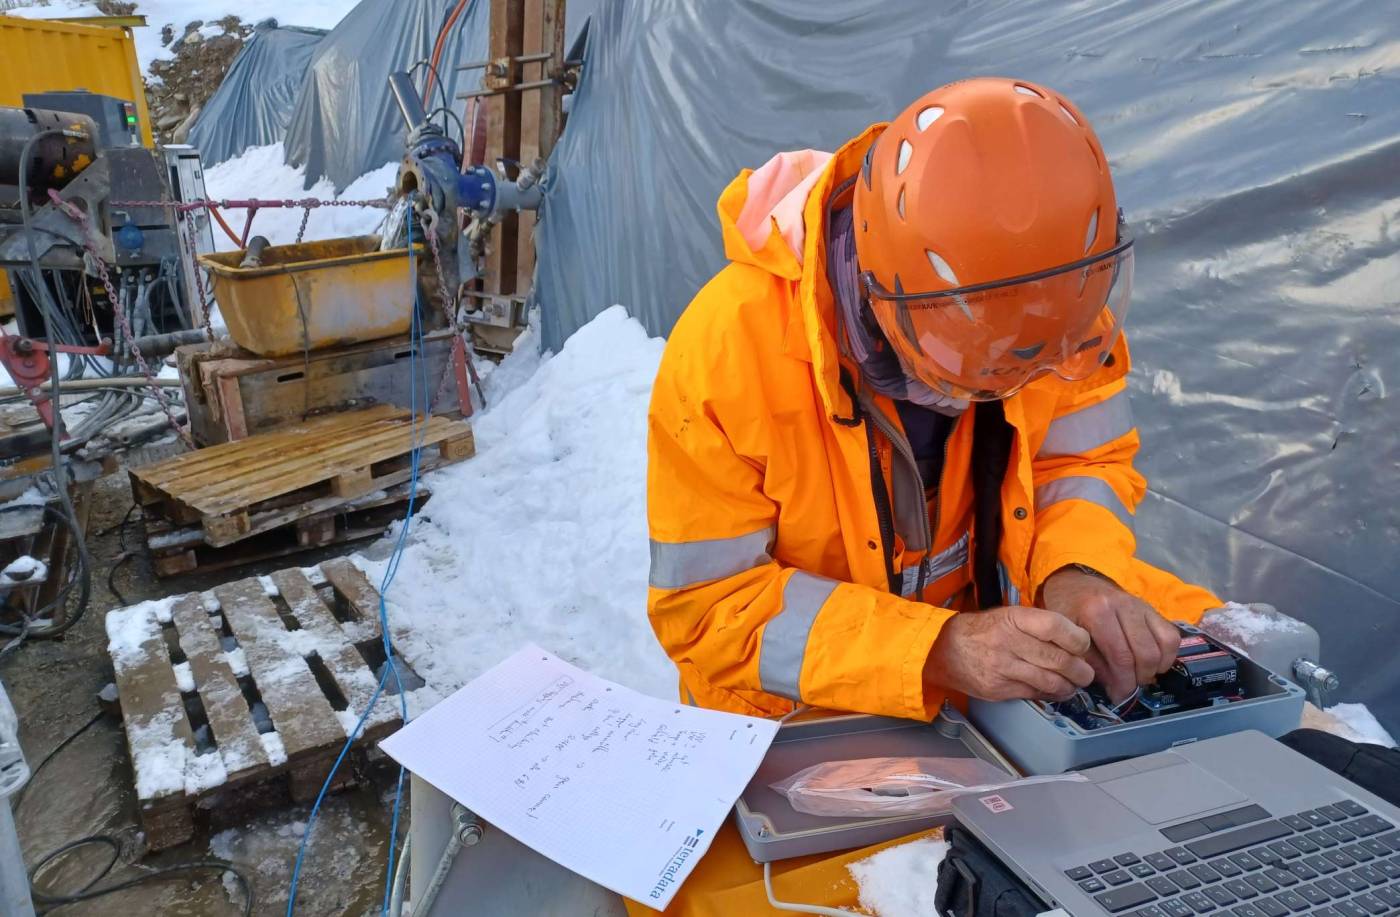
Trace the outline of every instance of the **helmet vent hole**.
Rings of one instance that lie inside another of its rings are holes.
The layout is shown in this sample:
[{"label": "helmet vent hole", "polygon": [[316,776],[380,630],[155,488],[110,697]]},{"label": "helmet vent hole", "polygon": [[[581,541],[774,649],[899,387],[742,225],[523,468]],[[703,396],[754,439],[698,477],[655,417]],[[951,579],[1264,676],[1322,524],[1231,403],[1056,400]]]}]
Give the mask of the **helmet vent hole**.
[{"label": "helmet vent hole", "polygon": [[905,203],[906,197],[906,189],[902,187],[900,190],[897,201],[897,206],[898,214],[901,219],[906,219],[906,207]]},{"label": "helmet vent hole", "polygon": [[1062,103],[1060,103],[1060,109],[1071,122],[1077,126],[1081,123],[1070,109]]},{"label": "helmet vent hole", "polygon": [[896,174],[902,174],[908,166],[912,157],[913,147],[907,140],[902,140],[898,149],[896,169]]},{"label": "helmet vent hole", "polygon": [[1014,85],[1014,91],[1020,94],[1044,99],[1044,97],[1040,92],[1031,87],[1019,83]]},{"label": "helmet vent hole", "polygon": [[937,106],[930,106],[920,111],[916,117],[916,126],[919,132],[924,131],[944,114],[944,108]]},{"label": "helmet vent hole", "polygon": [[1086,254],[1090,251],[1097,236],[1099,221],[1098,211],[1096,208],[1091,214],[1088,225],[1085,238],[1084,250]]},{"label": "helmet vent hole", "polygon": [[926,249],[926,253],[931,265],[938,276],[947,283],[953,286],[958,285],[958,280],[954,271],[945,259],[935,252]]}]

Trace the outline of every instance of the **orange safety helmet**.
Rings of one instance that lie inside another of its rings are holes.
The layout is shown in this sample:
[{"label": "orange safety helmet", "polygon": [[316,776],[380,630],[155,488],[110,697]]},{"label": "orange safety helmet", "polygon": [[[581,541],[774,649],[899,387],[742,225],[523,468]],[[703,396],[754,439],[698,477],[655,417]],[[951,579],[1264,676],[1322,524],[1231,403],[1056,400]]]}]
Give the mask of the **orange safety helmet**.
[{"label": "orange safety helmet", "polygon": [[1086,119],[1068,100],[1041,85],[1004,78],[976,78],[949,84],[923,96],[896,118],[870,148],[856,184],[853,205],[857,259],[868,304],[906,371],[935,389],[958,399],[991,400],[1007,397],[1038,376],[1052,371],[1069,380],[1086,378],[1107,358],[1119,335],[1132,291],[1132,243],[1123,226],[1104,151]]}]

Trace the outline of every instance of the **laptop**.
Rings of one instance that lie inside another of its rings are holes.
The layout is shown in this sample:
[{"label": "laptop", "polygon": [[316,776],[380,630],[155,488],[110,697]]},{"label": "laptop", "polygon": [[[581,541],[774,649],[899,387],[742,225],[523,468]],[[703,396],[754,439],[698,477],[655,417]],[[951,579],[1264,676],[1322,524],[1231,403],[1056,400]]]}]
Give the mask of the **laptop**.
[{"label": "laptop", "polygon": [[1086,769],[1084,781],[1054,781],[959,797],[953,805],[956,818],[1051,907],[1058,907],[1075,917],[1194,917],[1200,913],[1224,917],[1359,917],[1400,914],[1400,809],[1259,732],[1247,731],[1184,745],[1165,752]]}]

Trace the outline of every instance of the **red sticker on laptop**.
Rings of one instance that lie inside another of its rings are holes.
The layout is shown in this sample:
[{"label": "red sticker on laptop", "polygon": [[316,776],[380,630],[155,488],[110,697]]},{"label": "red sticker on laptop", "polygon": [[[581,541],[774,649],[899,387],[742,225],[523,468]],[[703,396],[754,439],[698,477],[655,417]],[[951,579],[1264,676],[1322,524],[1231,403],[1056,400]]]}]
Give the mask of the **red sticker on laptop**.
[{"label": "red sticker on laptop", "polygon": [[1012,810],[1013,806],[1000,795],[989,795],[978,798],[979,800],[988,810],[994,814],[1000,814]]}]

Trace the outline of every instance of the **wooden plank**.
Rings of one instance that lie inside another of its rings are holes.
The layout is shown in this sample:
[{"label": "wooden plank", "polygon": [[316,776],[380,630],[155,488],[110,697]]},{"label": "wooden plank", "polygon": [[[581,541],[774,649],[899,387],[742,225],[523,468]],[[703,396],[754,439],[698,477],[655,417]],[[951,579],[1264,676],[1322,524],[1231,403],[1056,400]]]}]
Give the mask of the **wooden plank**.
[{"label": "wooden plank", "polygon": [[[205,513],[215,513],[330,480],[338,474],[406,454],[416,441],[428,445],[463,432],[463,423],[435,417],[413,422],[405,411],[394,416],[372,417],[358,425],[339,426],[328,431],[309,430],[292,435],[275,433],[226,445],[231,447],[253,442],[257,449],[242,449],[237,453],[238,463],[191,469],[189,473],[168,477],[160,489]],[[255,487],[259,493],[250,501],[246,493]],[[226,448],[217,445],[201,451],[207,452]]]},{"label": "wooden plank", "polygon": [[378,406],[285,430],[215,446],[132,471],[133,480],[158,491],[168,501],[175,501],[206,515],[219,515],[252,506],[258,502],[330,481],[343,474],[406,455],[416,441],[428,445],[467,435],[471,427],[463,422],[437,417],[412,422],[407,412],[384,406]]},{"label": "wooden plank", "polygon": [[244,652],[251,674],[286,750],[289,761],[312,754],[333,743],[343,743],[345,737],[333,710],[303,658],[287,649],[285,642],[287,631],[279,615],[257,579],[244,579],[216,587],[213,591],[220,603],[225,619]]},{"label": "wooden plank", "polygon": [[[186,480],[202,473],[222,474],[231,469],[237,469],[246,461],[266,456],[270,449],[279,447],[294,448],[300,445],[304,451],[313,451],[325,441],[348,435],[356,423],[369,424],[395,414],[394,409],[387,406],[378,406],[361,411],[334,414],[312,419],[255,439],[224,443],[140,468],[140,480],[158,489],[173,481]],[[305,438],[309,436],[317,437],[315,443]]]},{"label": "wooden plank", "polygon": [[[349,407],[356,404],[384,404],[407,408],[416,403],[411,388],[413,379],[406,365],[414,351],[408,341],[402,339],[342,353],[331,351],[313,352],[308,367],[282,365],[238,373],[246,426],[251,435],[300,420],[304,400],[314,409]],[[441,332],[429,336],[415,358],[430,381],[440,378],[450,365],[451,335]],[[431,413],[450,416],[461,412],[455,389],[449,386],[435,402],[430,395]],[[306,372],[305,378],[287,378]]]},{"label": "wooden plank", "polygon": [[228,665],[217,633],[199,595],[191,594],[176,600],[172,610],[172,618],[178,634],[181,648],[185,653],[213,735],[228,774],[228,783],[238,782],[269,766],[265,751],[254,725],[250,709],[234,674]]},{"label": "wooden plank", "polygon": [[0,513],[0,542],[36,536],[42,527],[45,514],[44,506],[40,504],[15,507]]},{"label": "wooden plank", "polygon": [[[205,543],[215,547],[223,547],[246,538],[272,530],[301,518],[318,514],[344,505],[345,498],[333,495],[313,498],[289,507],[263,512],[250,512],[246,527],[237,519],[228,522],[206,519],[204,526]],[[458,437],[440,444],[438,454],[427,452],[420,457],[418,468],[419,475],[470,456],[473,450],[468,439]],[[405,457],[405,462],[398,468],[376,475],[372,480],[374,488],[385,489],[410,480],[413,472]],[[215,523],[211,529],[210,520]]]},{"label": "wooden plank", "polygon": [[[121,700],[123,717],[140,800],[143,806],[183,796],[185,791],[183,779],[184,762],[196,754],[192,732],[184,707],[161,626],[152,613],[127,609],[120,627],[133,627],[133,616],[141,615],[142,627],[139,643],[134,650],[119,650],[112,653],[115,678]],[[162,763],[171,764],[173,758],[179,757],[181,777],[178,787],[160,779],[150,769],[147,749],[163,742],[167,753],[161,756]],[[131,640],[124,636],[121,645],[130,646]]]},{"label": "wooden plank", "polygon": [[[339,623],[304,574],[297,568],[274,571],[271,578],[303,630],[316,637],[324,648],[319,655],[348,703],[348,710],[359,717],[364,714],[376,689],[377,680],[363,658],[347,638]],[[397,700],[384,695],[365,721],[364,734],[370,741],[386,735],[401,723]]]},{"label": "wooden plank", "polygon": [[[398,507],[387,507],[382,509],[364,511],[364,517],[352,519],[336,528],[330,536],[313,545],[302,544],[299,538],[291,542],[281,540],[271,543],[257,537],[220,548],[207,545],[201,540],[199,547],[152,559],[157,576],[165,577],[195,570],[210,572],[302,553],[313,548],[339,544],[346,544],[382,536],[388,525],[401,516]],[[379,519],[370,518],[376,514],[381,514]]]},{"label": "wooden plank", "polygon": [[[350,617],[354,618],[356,623],[341,625],[348,631],[353,630],[353,639],[380,638],[379,615],[379,593],[360,570],[349,559],[341,557],[322,562],[320,569],[340,601],[344,602]],[[396,628],[391,636],[396,643],[406,636],[401,629]]]}]

